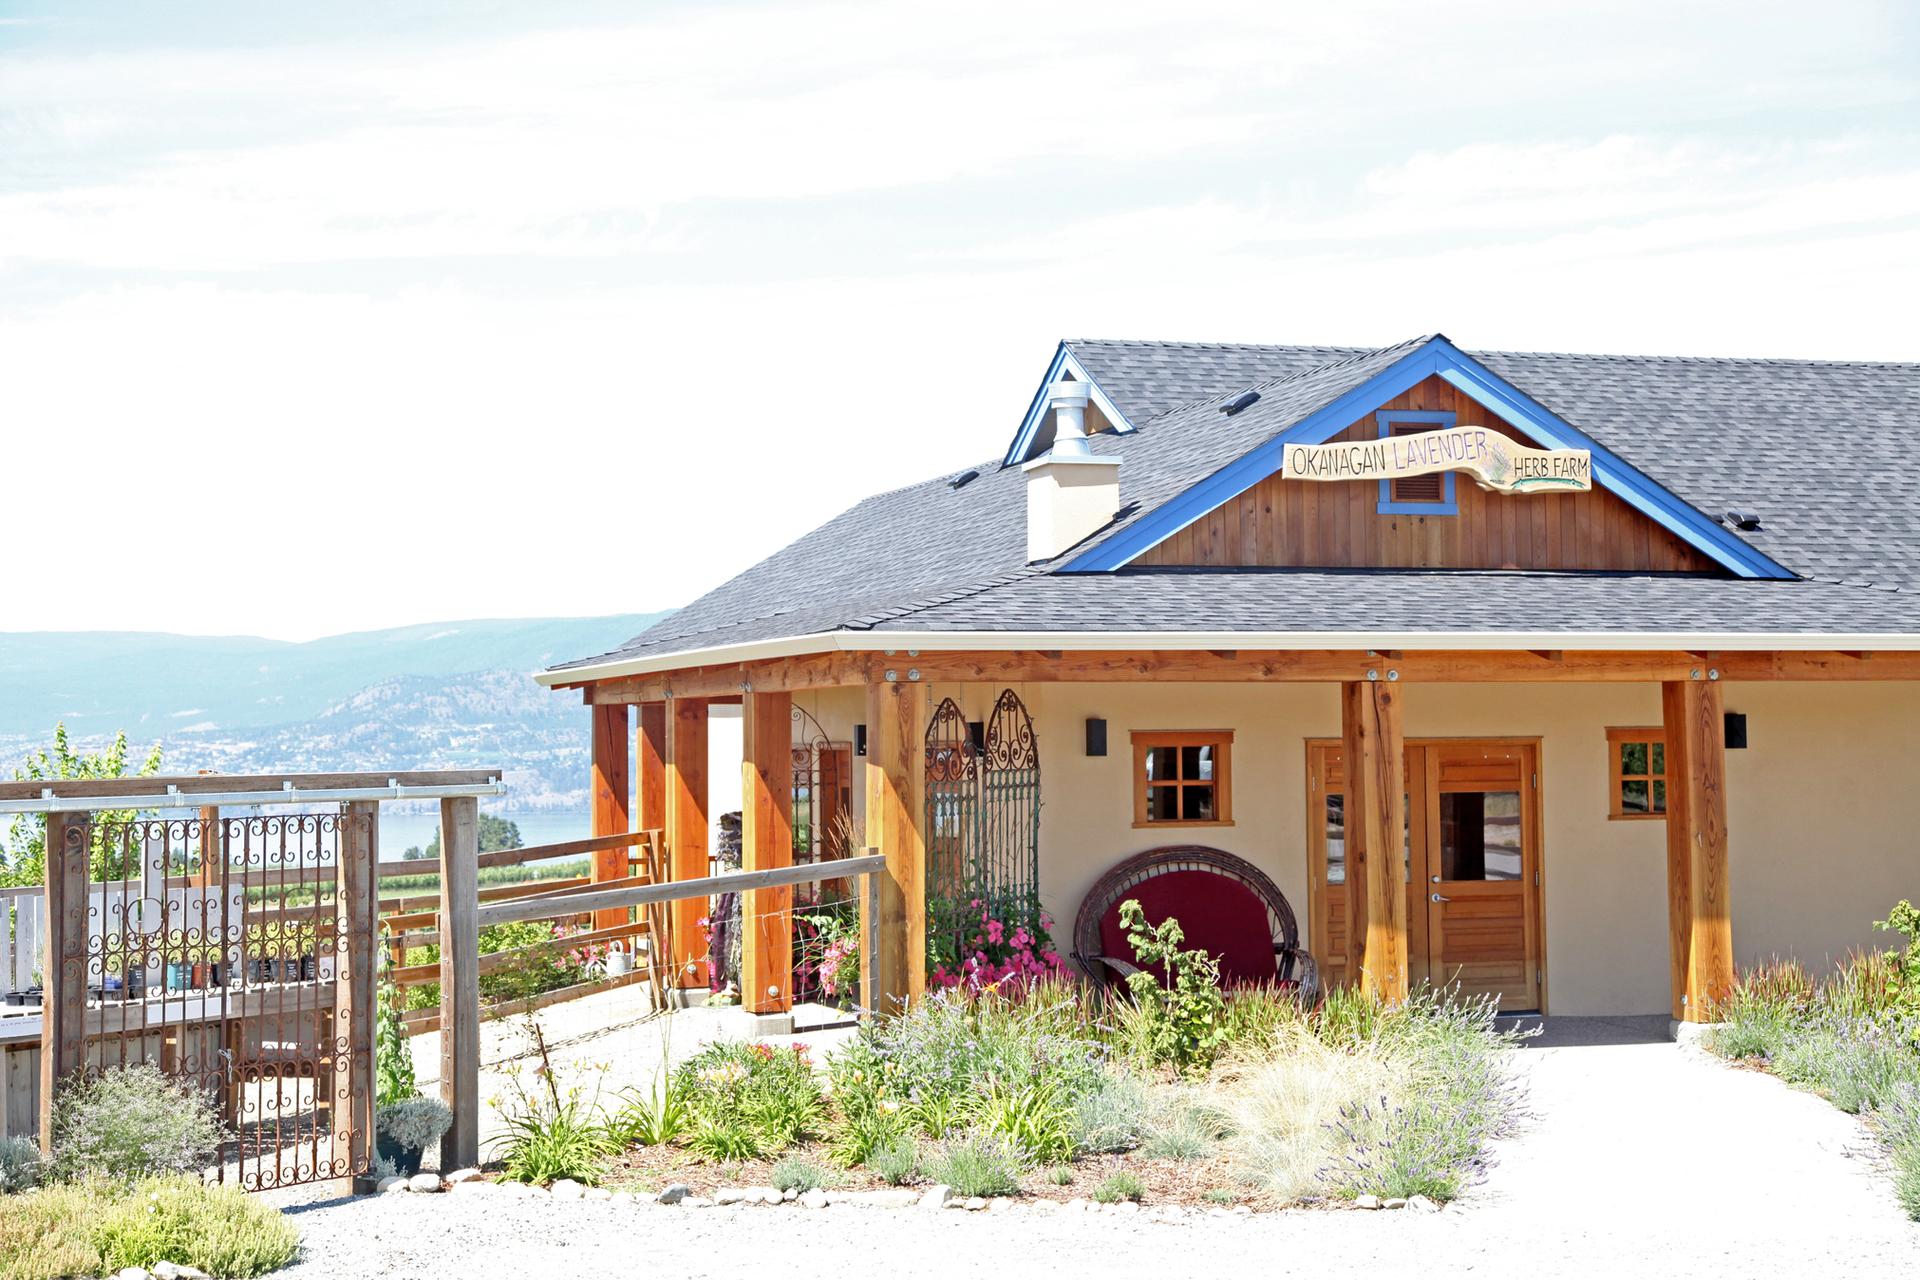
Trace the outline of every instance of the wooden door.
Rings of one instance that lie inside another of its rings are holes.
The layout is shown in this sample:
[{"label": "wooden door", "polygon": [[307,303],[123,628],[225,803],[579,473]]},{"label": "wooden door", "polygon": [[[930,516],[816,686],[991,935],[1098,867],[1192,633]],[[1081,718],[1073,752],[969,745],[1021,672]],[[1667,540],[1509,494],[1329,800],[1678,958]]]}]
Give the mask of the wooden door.
[{"label": "wooden door", "polygon": [[[1538,1009],[1542,998],[1538,898],[1539,866],[1535,746],[1530,742],[1419,740],[1408,743],[1406,761],[1406,831],[1402,874],[1407,885],[1409,977],[1412,984],[1460,985],[1465,994],[1497,994],[1505,1011]],[[1308,745],[1308,839],[1311,949],[1329,986],[1346,981],[1347,921],[1345,894],[1343,767],[1339,742],[1315,741]]]},{"label": "wooden door", "polygon": [[1534,1010],[1540,1007],[1540,964],[1533,887],[1537,879],[1534,748],[1529,744],[1449,742],[1424,745],[1418,749],[1427,782],[1426,944],[1430,978],[1437,986],[1458,984],[1465,995],[1497,995],[1504,1011]]}]

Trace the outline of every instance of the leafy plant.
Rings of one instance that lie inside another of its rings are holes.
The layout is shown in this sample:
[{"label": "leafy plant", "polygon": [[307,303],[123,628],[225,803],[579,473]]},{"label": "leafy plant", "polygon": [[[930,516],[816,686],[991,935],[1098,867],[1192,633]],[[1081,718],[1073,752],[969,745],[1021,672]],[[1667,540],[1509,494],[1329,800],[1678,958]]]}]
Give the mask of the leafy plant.
[{"label": "leafy plant", "polygon": [[21,1192],[38,1185],[44,1173],[44,1160],[35,1142],[23,1136],[0,1136],[0,1195]]},{"label": "leafy plant", "polygon": [[409,1150],[423,1150],[440,1139],[452,1123],[452,1112],[444,1102],[436,1098],[416,1096],[382,1104],[376,1110],[376,1131],[396,1145]]},{"label": "leafy plant", "polygon": [[1097,1202],[1110,1204],[1125,1201],[1139,1201],[1144,1198],[1146,1190],[1144,1183],[1137,1175],[1123,1171],[1114,1173],[1101,1182],[1092,1193]]},{"label": "leafy plant", "polygon": [[956,1194],[965,1197],[990,1197],[1014,1194],[1018,1189],[1022,1165],[1021,1154],[999,1135],[985,1132],[975,1132],[940,1143],[924,1163],[925,1174],[932,1181],[950,1186]]},{"label": "leafy plant", "polygon": [[[119,731],[107,749],[93,752],[73,751],[66,726],[61,722],[55,726],[53,747],[31,753],[13,775],[17,781],[97,780],[130,776],[147,777],[157,774],[162,764],[161,747],[156,743],[138,768],[130,768],[129,743],[125,731]],[[0,886],[33,885],[44,882],[45,864],[46,816],[40,813],[15,816],[1,855],[9,848],[12,855],[0,858]],[[132,810],[95,811],[89,826],[89,879],[98,883],[126,878],[126,851],[115,833],[138,817]]]},{"label": "leafy plant", "polygon": [[1102,1073],[1098,1086],[1080,1097],[1075,1107],[1072,1124],[1074,1148],[1077,1152],[1114,1153],[1130,1150],[1141,1142],[1150,1105],[1145,1088],[1136,1077],[1110,1069]]},{"label": "leafy plant", "polygon": [[934,987],[960,987],[975,991],[996,988],[1008,982],[1018,986],[1063,978],[1066,968],[1049,935],[1054,922],[1031,893],[993,897],[975,897],[967,900],[934,898],[928,900],[927,981]]},{"label": "leafy plant", "polygon": [[914,1182],[920,1172],[920,1153],[912,1138],[902,1136],[894,1139],[870,1151],[864,1163],[873,1174],[891,1185],[900,1186]]},{"label": "leafy plant", "polygon": [[1071,1164],[1062,1163],[1051,1167],[1047,1172],[1048,1181],[1057,1186],[1066,1186],[1071,1184],[1075,1177],[1075,1172]]},{"label": "leafy plant", "polygon": [[377,948],[380,955],[376,1005],[376,1038],[375,1051],[376,1101],[383,1105],[415,1097],[419,1093],[413,1060],[401,1015],[401,1001],[396,987],[392,984],[390,950],[386,945],[383,931],[382,945]]},{"label": "leafy plant", "polygon": [[1220,1115],[1183,1094],[1177,1094],[1160,1107],[1148,1125],[1142,1145],[1143,1153],[1156,1158],[1182,1160],[1202,1159],[1212,1154],[1228,1128]]},{"label": "leafy plant", "polygon": [[539,1059],[533,1087],[524,1084],[519,1063],[506,1070],[512,1096],[505,1107],[496,1102],[506,1132],[500,1140],[503,1170],[510,1179],[531,1183],[545,1183],[564,1178],[590,1184],[597,1181],[603,1162],[618,1151],[618,1144],[600,1109],[598,1084],[589,1096],[579,1084],[562,1088],[538,1020],[526,1019]]},{"label": "leafy plant", "polygon": [[827,1184],[828,1176],[825,1170],[812,1161],[801,1157],[788,1156],[775,1163],[769,1175],[769,1184],[784,1192],[792,1190],[803,1193],[823,1187]]},{"label": "leafy plant", "polygon": [[183,1263],[219,1277],[250,1277],[272,1271],[291,1261],[298,1244],[298,1235],[280,1212],[233,1189],[207,1186],[197,1179],[174,1178],[145,1181],[111,1204],[92,1230],[106,1273],[129,1267],[151,1268],[163,1261]]},{"label": "leafy plant", "polygon": [[[1170,1064],[1182,1072],[1205,1071],[1226,1039],[1224,998],[1221,992],[1218,961],[1203,951],[1182,949],[1184,934],[1177,920],[1170,918],[1150,928],[1138,900],[1130,899],[1121,904],[1121,922],[1141,970],[1128,975],[1127,984],[1138,1008],[1147,1016],[1147,1050],[1153,1061]],[[1168,974],[1165,985],[1154,971],[1156,965]]]},{"label": "leafy plant", "polygon": [[58,1093],[54,1109],[52,1174],[67,1181],[91,1177],[128,1182],[154,1175],[197,1172],[213,1159],[226,1136],[211,1097],[205,1091],[166,1076],[151,1065],[140,1064],[113,1068],[66,1082]]},{"label": "leafy plant", "polygon": [[1072,1159],[1075,1143],[1075,1108],[1063,1101],[1058,1085],[1045,1080],[1017,1087],[993,1083],[983,1101],[978,1115],[978,1126],[1005,1139],[1027,1164],[1048,1163]]},{"label": "leafy plant", "polygon": [[743,1159],[779,1152],[818,1133],[826,1116],[825,1101],[803,1044],[780,1050],[760,1042],[723,1041],[708,1045],[679,1068],[675,1084],[683,1090],[690,1119],[689,1147],[713,1160]]},{"label": "leafy plant", "polygon": [[1203,1194],[1203,1198],[1207,1203],[1221,1206],[1234,1204],[1240,1199],[1239,1195],[1231,1189],[1222,1187],[1214,1187],[1206,1190]]},{"label": "leafy plant", "polygon": [[1906,946],[1898,953],[1901,991],[1913,1000],[1920,1001],[1920,908],[1916,908],[1909,900],[1903,899],[1894,905],[1886,919],[1875,922],[1875,929],[1903,934]]},{"label": "leafy plant", "polygon": [[691,1114],[685,1089],[673,1075],[665,1075],[645,1094],[631,1088],[622,1094],[623,1104],[610,1122],[615,1136],[623,1146],[653,1146],[671,1143],[683,1135],[691,1123]]}]

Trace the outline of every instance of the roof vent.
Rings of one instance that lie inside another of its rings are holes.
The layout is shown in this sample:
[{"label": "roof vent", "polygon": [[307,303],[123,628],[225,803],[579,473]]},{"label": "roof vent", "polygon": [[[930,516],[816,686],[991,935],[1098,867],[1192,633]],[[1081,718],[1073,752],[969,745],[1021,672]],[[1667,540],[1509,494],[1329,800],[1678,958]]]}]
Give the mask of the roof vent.
[{"label": "roof vent", "polygon": [[1055,418],[1054,442],[1048,454],[1023,464],[1028,498],[1028,561],[1051,559],[1110,522],[1119,507],[1119,456],[1093,454],[1084,431],[1084,412],[1089,400],[1089,383],[1062,380],[1049,387],[1049,403]]},{"label": "roof vent", "polygon": [[1742,531],[1754,531],[1762,529],[1760,517],[1756,514],[1735,509],[1729,509],[1724,516],[1724,522],[1733,528]]},{"label": "roof vent", "polygon": [[1220,407],[1221,413],[1231,416],[1249,407],[1260,399],[1260,392],[1250,390],[1243,393]]},{"label": "roof vent", "polygon": [[977,469],[968,469],[954,476],[947,481],[948,487],[955,490],[959,489],[978,477],[979,473]]}]

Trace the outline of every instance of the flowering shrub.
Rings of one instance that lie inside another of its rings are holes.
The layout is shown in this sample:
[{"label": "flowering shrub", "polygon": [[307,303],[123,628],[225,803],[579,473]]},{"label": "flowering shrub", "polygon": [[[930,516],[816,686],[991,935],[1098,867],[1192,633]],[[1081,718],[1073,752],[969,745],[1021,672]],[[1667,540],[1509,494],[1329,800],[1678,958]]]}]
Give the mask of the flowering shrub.
[{"label": "flowering shrub", "polygon": [[928,903],[932,924],[929,929],[928,982],[935,986],[980,991],[1007,982],[1025,983],[1062,976],[1066,970],[1049,934],[1054,920],[1029,896],[1000,899],[974,897],[965,902],[932,900]]},{"label": "flowering shrub", "polygon": [[848,998],[854,994],[859,979],[859,918],[854,911],[829,911],[795,917],[794,960],[794,989],[797,995],[816,991],[830,998]]},{"label": "flowering shrub", "polygon": [[719,1160],[747,1159],[780,1152],[818,1133],[825,1116],[825,1103],[804,1043],[781,1048],[758,1042],[721,1041],[710,1045],[680,1066],[675,1079],[685,1098],[690,1130],[686,1144],[700,1155]]}]

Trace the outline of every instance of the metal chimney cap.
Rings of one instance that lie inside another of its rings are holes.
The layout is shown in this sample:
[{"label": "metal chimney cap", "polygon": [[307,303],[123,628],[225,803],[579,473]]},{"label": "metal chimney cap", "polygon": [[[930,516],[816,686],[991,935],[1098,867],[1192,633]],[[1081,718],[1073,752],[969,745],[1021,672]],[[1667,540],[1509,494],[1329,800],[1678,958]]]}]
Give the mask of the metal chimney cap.
[{"label": "metal chimney cap", "polygon": [[1050,407],[1084,408],[1089,402],[1091,393],[1090,383],[1070,380],[1061,380],[1051,384],[1047,393]]}]

